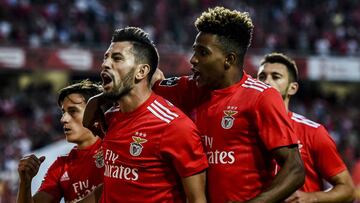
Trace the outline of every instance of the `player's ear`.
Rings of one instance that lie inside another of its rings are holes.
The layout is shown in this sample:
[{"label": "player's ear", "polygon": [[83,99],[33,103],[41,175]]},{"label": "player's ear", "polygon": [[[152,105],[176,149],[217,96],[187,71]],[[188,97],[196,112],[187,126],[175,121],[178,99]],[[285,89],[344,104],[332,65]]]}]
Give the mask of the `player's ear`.
[{"label": "player's ear", "polygon": [[148,64],[139,64],[135,75],[135,79],[138,81],[143,79],[147,77],[150,71],[150,65]]},{"label": "player's ear", "polygon": [[230,67],[236,63],[236,54],[234,52],[230,52],[226,57],[224,63],[225,70],[229,69]]},{"label": "player's ear", "polygon": [[288,91],[288,95],[291,95],[289,96],[295,95],[298,90],[299,86],[300,85],[296,82],[291,82],[289,85]]}]

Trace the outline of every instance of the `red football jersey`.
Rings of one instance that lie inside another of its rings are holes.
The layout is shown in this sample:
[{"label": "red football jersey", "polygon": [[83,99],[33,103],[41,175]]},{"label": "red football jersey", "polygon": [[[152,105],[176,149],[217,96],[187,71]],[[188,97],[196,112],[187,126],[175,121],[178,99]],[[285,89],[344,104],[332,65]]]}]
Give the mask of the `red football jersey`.
[{"label": "red football jersey", "polygon": [[54,202],[59,202],[63,196],[66,203],[67,202],[76,202],[91,193],[99,184],[103,183],[104,164],[101,138],[95,144],[83,149],[73,148],[68,155],[58,157],[56,161],[51,165],[39,189],[41,191],[48,193],[54,197]]},{"label": "red football jersey", "polygon": [[106,118],[108,125],[108,130],[103,142],[105,166],[103,194],[101,202],[105,202],[109,203],[116,202],[186,202],[186,197],[182,186],[181,179],[195,174],[205,170],[208,166],[206,155],[203,148],[200,135],[194,123],[183,113],[169,102],[159,96],[152,94],[149,99],[134,111],[129,113],[121,113],[118,108],[112,108],[106,114]]},{"label": "red football jersey", "polygon": [[306,173],[305,183],[301,189],[302,191],[309,192],[319,191],[323,190],[323,179],[328,180],[332,177],[346,170],[346,166],[340,157],[339,153],[337,152],[336,145],[326,130],[322,125],[308,119],[301,115],[295,113],[289,112],[288,114],[291,120],[295,134],[299,137],[299,150],[303,160]]},{"label": "red football jersey", "polygon": [[[232,200],[244,201],[252,198],[256,196],[261,192],[271,183],[273,176],[274,163],[271,155],[270,150],[280,147],[296,144],[297,139],[294,135],[280,94],[273,88],[263,83],[252,78],[245,73],[240,82],[226,88],[209,92],[205,92],[198,89],[191,77],[187,77],[179,78],[170,82],[164,81],[157,83],[154,89],[158,94],[163,95],[172,102],[174,97],[176,103],[183,107],[184,106],[190,109],[191,102],[194,102],[195,110],[195,122],[202,136],[209,162],[209,167],[207,173],[207,189],[209,202],[217,203]],[[195,98],[188,98],[193,95]]]}]

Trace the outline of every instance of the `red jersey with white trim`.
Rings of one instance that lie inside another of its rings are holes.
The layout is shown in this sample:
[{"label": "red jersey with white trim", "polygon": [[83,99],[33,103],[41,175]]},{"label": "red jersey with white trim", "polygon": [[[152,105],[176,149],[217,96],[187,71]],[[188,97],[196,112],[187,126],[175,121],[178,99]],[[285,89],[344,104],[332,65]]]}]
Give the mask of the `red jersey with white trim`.
[{"label": "red jersey with white trim", "polygon": [[108,126],[108,130],[103,142],[105,166],[104,181],[102,197],[101,202],[124,202],[128,203],[137,202],[186,202],[186,197],[180,179],[191,176],[205,170],[208,166],[200,135],[194,123],[177,108],[163,98],[152,93],[149,99],[134,111],[129,113],[121,113],[118,108],[112,108],[105,115]]},{"label": "red jersey with white trim", "polygon": [[310,192],[319,191],[323,190],[323,179],[328,180],[332,177],[342,172],[347,169],[338,152],[336,148],[336,145],[326,130],[322,125],[310,120],[303,116],[289,111],[288,115],[291,119],[291,120],[295,134],[299,137],[299,150],[303,160],[306,173],[305,182],[301,190],[306,192]]},{"label": "red jersey with white trim", "polygon": [[[156,83],[154,89],[159,94],[163,95],[172,102],[174,97],[177,104],[188,107],[193,100],[197,106],[195,117],[195,122],[202,135],[209,162],[209,167],[207,173],[207,183],[208,201],[214,203],[225,202],[229,200],[233,200],[244,201],[253,198],[266,189],[273,179],[274,162],[270,151],[276,148],[296,144],[297,139],[294,135],[280,94],[273,88],[263,83],[252,78],[244,73],[244,75],[238,83],[226,88],[209,92],[200,91],[196,86],[195,81],[190,77],[186,77],[180,78],[170,86],[164,82]],[[195,98],[188,98],[191,94]],[[181,98],[187,98],[182,101]]]},{"label": "red jersey with white trim", "polygon": [[84,149],[73,148],[68,155],[58,157],[56,161],[50,166],[38,191],[38,192],[42,191],[54,196],[54,202],[60,202],[61,198],[64,197],[65,202],[77,202],[92,192],[99,184],[103,183],[104,164],[101,139],[98,139],[96,143]]}]

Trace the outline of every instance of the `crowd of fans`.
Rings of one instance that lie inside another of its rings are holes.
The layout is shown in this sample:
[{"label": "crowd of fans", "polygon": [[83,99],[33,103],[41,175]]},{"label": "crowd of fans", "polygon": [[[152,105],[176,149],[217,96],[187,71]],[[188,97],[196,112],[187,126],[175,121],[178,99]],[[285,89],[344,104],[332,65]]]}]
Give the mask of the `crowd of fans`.
[{"label": "crowd of fans", "polygon": [[14,202],[5,200],[1,201],[4,195],[13,194],[8,198],[12,198],[17,191],[17,171],[18,161],[26,154],[28,154],[32,151],[45,146],[57,140],[64,138],[61,125],[59,121],[61,113],[57,106],[56,100],[57,98],[56,94],[52,89],[50,83],[45,83],[37,85],[30,85],[21,91],[17,84],[6,82],[9,80],[18,81],[18,77],[0,77],[0,78],[5,85],[0,87],[0,176],[0,203],[5,202]]},{"label": "crowd of fans", "polygon": [[[195,33],[193,24],[195,17],[202,11],[210,6],[221,5],[240,10],[249,12],[254,21],[255,30],[250,52],[265,53],[275,50],[287,53],[306,55],[360,55],[360,1],[354,0],[303,1],[295,0],[270,0],[266,1],[252,0],[155,0],[143,1],[139,0],[123,1],[82,0],[62,1],[27,0],[0,0],[0,46],[18,46],[34,48],[41,47],[66,47],[73,46],[91,48],[105,48],[109,43],[113,29],[129,25],[142,27],[151,34],[155,42],[162,51],[185,52],[191,48]],[[60,112],[56,103],[57,96],[50,84],[31,85],[21,90],[15,78],[9,77],[4,84],[5,77],[0,77],[3,84],[0,88],[0,202],[8,195],[16,193],[17,187],[16,183],[3,182],[17,175],[17,163],[21,156],[31,151],[63,138],[62,128],[59,122]],[[304,88],[303,93],[298,95],[295,99],[293,110],[325,125],[336,142],[343,157],[350,170],[360,163],[359,147],[360,143],[360,110],[358,106],[359,94],[340,99],[335,96],[323,95],[319,92],[314,93],[313,88]],[[306,82],[305,87],[311,83]]]},{"label": "crowd of fans", "polygon": [[325,55],[330,54],[353,55],[359,53],[360,33],[360,1],[354,0],[330,0],[326,1],[320,0],[309,1],[291,0],[270,0],[266,1],[252,0],[153,0],[142,1],[140,0],[122,1],[85,0],[59,1],[29,0],[0,0],[0,43],[10,45],[24,45],[32,47],[53,46],[106,46],[110,39],[113,29],[129,25],[142,27],[151,34],[156,43],[161,47],[168,47],[179,50],[190,49],[195,33],[193,24],[195,17],[209,6],[220,5],[249,12],[254,21],[255,31],[252,46],[253,50],[270,51],[275,49],[300,53]]}]

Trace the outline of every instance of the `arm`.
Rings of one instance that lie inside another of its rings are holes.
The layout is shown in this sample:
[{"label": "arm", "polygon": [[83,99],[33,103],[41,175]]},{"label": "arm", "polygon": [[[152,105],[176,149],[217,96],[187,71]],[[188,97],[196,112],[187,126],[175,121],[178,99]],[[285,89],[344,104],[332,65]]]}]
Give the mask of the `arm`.
[{"label": "arm", "polygon": [[150,86],[151,84],[151,88],[157,81],[160,81],[165,79],[165,77],[162,71],[158,68],[157,68],[153,75],[151,79]]},{"label": "arm", "polygon": [[34,197],[32,197],[31,192],[31,183],[34,176],[38,173],[39,169],[40,166],[45,159],[45,157],[43,156],[39,158],[37,157],[33,154],[31,154],[31,155],[23,157],[19,162],[18,168],[18,172],[20,180],[18,193],[17,198],[17,203],[31,203],[40,202],[44,203],[53,201],[53,197],[49,194],[45,192],[39,192],[34,195]]},{"label": "arm", "polygon": [[253,199],[245,202],[247,203],[253,203],[257,202],[261,203],[280,202],[284,200],[288,197],[299,188],[303,185],[305,178],[305,173],[298,149],[295,144],[294,146],[282,147],[272,150],[272,152],[277,162],[281,167],[280,171],[278,172],[270,186],[263,192]]},{"label": "arm", "polygon": [[100,185],[91,193],[85,198],[80,201],[79,203],[95,203],[99,202],[100,199],[102,194],[103,188],[103,184]]},{"label": "arm", "polygon": [[108,109],[108,108],[111,104],[111,102],[106,99],[102,93],[99,94],[94,96],[89,99],[86,106],[84,113],[82,125],[92,131],[94,135],[97,135],[102,138],[104,135],[107,127],[106,124],[103,109],[104,108]]},{"label": "arm", "polygon": [[205,188],[206,176],[206,172],[204,171],[199,173],[182,179],[183,186],[188,200],[188,203],[206,203]]},{"label": "arm", "polygon": [[289,203],[297,202],[318,203],[326,202],[327,203],[339,203],[352,202],[355,197],[355,192],[354,188],[349,172],[346,170],[330,178],[329,181],[333,186],[331,190],[327,192],[323,191],[313,192],[305,193],[307,192],[298,191],[289,197],[286,202]]},{"label": "arm", "polygon": [[331,138],[331,137],[323,126],[320,126],[316,128],[308,128],[313,130],[313,135],[310,130],[307,135],[309,139],[307,144],[312,147],[310,147],[312,157],[315,161],[315,167],[320,177],[321,177],[333,185],[333,188],[327,192],[323,191],[318,191],[306,192],[298,191],[289,198],[288,197],[287,202],[298,202],[296,201],[304,202],[302,201],[309,202],[351,202],[354,198],[354,188],[352,180],[350,175],[337,150],[335,142]]}]

